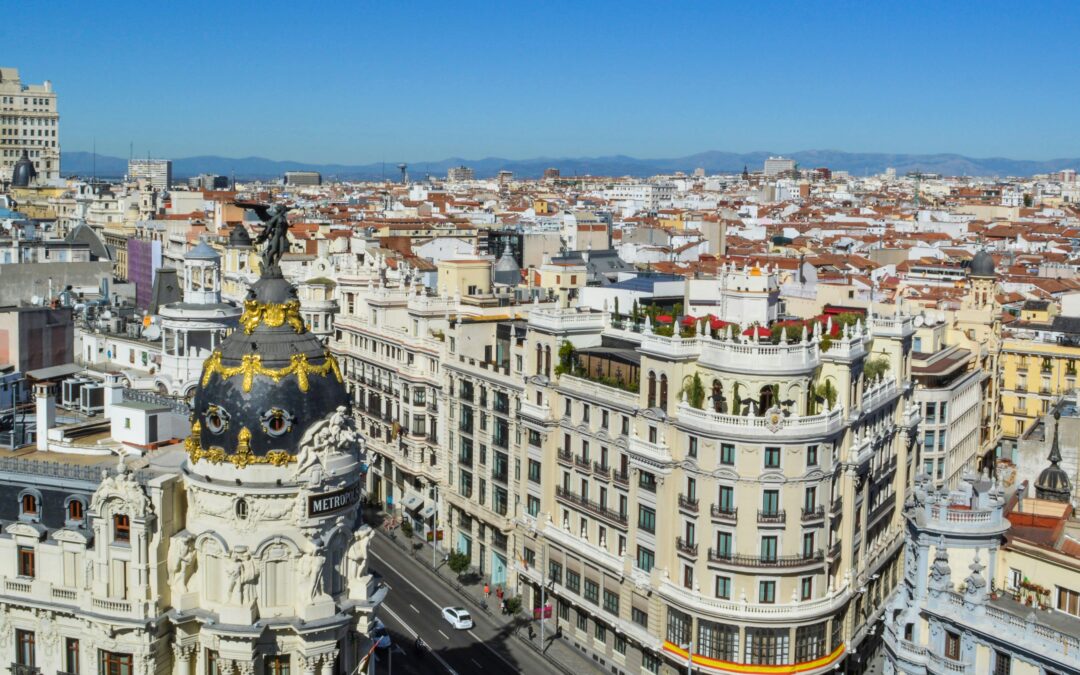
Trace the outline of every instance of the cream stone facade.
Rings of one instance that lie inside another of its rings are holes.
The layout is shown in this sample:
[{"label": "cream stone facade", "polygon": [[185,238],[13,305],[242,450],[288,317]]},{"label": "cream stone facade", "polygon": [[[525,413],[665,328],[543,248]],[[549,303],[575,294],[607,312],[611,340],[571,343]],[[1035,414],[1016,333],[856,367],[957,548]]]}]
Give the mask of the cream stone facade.
[{"label": "cream stone facade", "polygon": [[16,68],[2,67],[0,71],[0,183],[11,179],[14,165],[25,151],[35,168],[39,181],[58,179],[60,174],[59,118],[56,93],[49,81],[36,85],[23,83]]}]

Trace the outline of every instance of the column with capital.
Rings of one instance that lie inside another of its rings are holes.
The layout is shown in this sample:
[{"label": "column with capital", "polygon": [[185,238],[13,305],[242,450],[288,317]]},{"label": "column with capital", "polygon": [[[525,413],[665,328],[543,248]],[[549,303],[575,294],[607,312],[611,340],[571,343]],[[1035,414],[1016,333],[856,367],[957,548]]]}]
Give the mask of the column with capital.
[{"label": "column with capital", "polygon": [[194,656],[196,644],[185,644],[174,642],[172,647],[174,658],[174,668],[173,670],[176,675],[192,675],[192,656]]},{"label": "column with capital", "polygon": [[338,656],[338,650],[334,649],[322,656],[321,669],[321,675],[333,675],[335,662]]},{"label": "column with capital", "polygon": [[319,661],[319,656],[312,656],[300,655],[299,658],[304,675],[316,675],[316,672]]},{"label": "column with capital", "polygon": [[238,675],[254,675],[255,669],[255,665],[253,660],[247,660],[245,661],[239,661],[235,662],[237,667]]}]

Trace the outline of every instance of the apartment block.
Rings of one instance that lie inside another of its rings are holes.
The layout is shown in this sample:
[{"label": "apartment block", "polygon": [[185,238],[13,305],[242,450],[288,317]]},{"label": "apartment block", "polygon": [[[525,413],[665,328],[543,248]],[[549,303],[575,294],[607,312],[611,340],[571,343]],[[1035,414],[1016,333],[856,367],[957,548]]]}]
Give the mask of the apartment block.
[{"label": "apartment block", "polygon": [[0,71],[0,181],[10,180],[15,163],[22,157],[24,152],[33,164],[40,181],[60,178],[59,118],[56,93],[49,81],[39,84],[24,84],[20,78],[18,69],[3,67]]}]

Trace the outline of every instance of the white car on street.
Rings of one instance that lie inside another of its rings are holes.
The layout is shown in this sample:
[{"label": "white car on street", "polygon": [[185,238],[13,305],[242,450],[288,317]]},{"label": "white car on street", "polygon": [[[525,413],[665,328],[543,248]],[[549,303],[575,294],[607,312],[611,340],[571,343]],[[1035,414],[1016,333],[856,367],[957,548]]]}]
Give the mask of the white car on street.
[{"label": "white car on street", "polygon": [[461,607],[447,607],[442,609],[442,617],[454,628],[460,630],[467,630],[474,627],[474,623],[470,615],[467,610]]}]

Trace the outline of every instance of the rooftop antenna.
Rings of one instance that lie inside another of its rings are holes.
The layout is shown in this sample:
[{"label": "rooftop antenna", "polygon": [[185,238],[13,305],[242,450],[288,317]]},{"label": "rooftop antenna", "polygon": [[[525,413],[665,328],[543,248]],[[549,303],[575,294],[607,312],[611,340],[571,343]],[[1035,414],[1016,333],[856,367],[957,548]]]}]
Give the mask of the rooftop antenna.
[{"label": "rooftop antenna", "polygon": [[408,172],[407,170],[408,166],[405,162],[398,165],[401,175],[401,185],[408,185]]},{"label": "rooftop antenna", "polygon": [[96,138],[94,138],[92,144],[92,183],[96,183]]}]

